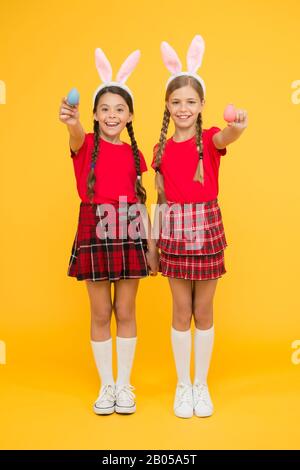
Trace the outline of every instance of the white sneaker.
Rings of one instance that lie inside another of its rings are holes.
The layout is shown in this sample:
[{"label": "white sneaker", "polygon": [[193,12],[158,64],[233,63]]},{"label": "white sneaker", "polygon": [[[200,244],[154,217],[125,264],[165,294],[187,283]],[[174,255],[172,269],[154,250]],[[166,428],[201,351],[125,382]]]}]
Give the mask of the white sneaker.
[{"label": "white sneaker", "polygon": [[177,417],[185,418],[189,418],[193,416],[193,399],[192,386],[184,383],[179,383],[177,385],[174,403],[174,412]]},{"label": "white sneaker", "polygon": [[101,386],[101,387],[98,398],[97,399],[94,404],[93,408],[95,413],[99,415],[106,415],[114,413],[115,409],[115,386],[110,384],[105,384]]},{"label": "white sneaker", "polygon": [[207,385],[199,382],[195,382],[193,386],[193,391],[194,411],[195,415],[199,417],[207,417],[213,415],[213,404],[209,392]]},{"label": "white sneaker", "polygon": [[133,386],[129,384],[124,384],[126,385],[122,385],[116,386],[116,398],[115,411],[118,413],[130,414],[136,412],[135,395],[133,392],[134,388]]}]

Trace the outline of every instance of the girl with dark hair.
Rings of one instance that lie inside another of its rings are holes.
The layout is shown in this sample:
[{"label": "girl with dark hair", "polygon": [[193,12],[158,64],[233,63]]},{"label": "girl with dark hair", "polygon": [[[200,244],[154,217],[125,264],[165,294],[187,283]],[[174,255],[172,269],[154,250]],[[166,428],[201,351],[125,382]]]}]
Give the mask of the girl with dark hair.
[{"label": "girl with dark hair", "polygon": [[[91,344],[102,387],[93,407],[95,414],[110,414],[114,412],[129,414],[134,413],[136,408],[134,388],[129,381],[134,357],[137,338],[135,311],[135,301],[140,278],[157,274],[158,264],[158,254],[155,242],[149,234],[150,220],[145,207],[146,193],[142,183],[142,173],[148,170],[143,154],[139,151],[132,124],[133,112],[133,96],[125,81],[137,64],[140,55],[138,51],[133,52],[125,61],[119,71],[115,82],[111,80],[111,66],[101,49],[96,49],[96,65],[100,76],[104,83],[99,86],[94,94],[93,103],[94,133],[85,133],[79,119],[78,105],[70,106],[64,97],[60,109],[60,120],[67,125],[70,136],[70,150],[76,178],[78,193],[81,199],[77,231],[73,244],[68,269],[68,275],[86,282],[91,308]],[[116,339],[118,374],[115,384],[112,368],[112,350],[111,323],[112,311],[114,311],[117,325],[117,335]],[[121,141],[120,134],[126,126],[131,144]],[[114,296],[112,299],[111,286],[114,282]]]}]

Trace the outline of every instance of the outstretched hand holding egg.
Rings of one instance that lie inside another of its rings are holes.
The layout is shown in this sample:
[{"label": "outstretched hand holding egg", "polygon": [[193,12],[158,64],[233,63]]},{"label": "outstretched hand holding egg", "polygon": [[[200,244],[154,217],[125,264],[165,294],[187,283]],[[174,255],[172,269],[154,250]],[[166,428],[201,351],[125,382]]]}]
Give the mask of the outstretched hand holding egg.
[{"label": "outstretched hand holding egg", "polygon": [[235,108],[233,104],[228,104],[225,109],[223,116],[225,121],[227,121],[228,125],[228,127],[234,127],[242,129],[246,128],[248,124],[248,114],[246,110],[238,109]]},{"label": "outstretched hand holding egg", "polygon": [[79,104],[79,92],[74,88],[69,92],[67,97],[62,98],[61,105],[59,111],[59,118],[61,122],[68,125],[73,126],[77,124],[79,120],[79,110],[78,112]]}]

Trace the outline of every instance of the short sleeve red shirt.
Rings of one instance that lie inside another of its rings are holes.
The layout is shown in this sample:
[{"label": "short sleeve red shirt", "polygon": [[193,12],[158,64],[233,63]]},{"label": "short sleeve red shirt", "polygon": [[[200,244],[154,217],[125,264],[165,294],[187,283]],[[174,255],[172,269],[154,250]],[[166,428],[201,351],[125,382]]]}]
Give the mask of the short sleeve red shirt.
[{"label": "short sleeve red shirt", "polygon": [[[227,148],[217,149],[214,144],[212,138],[214,134],[221,130],[217,126],[202,130],[203,154],[204,184],[193,180],[199,160],[195,139],[195,136],[187,140],[180,142],[173,141],[173,136],[167,140],[165,150],[161,160],[160,171],[164,178],[165,193],[167,200],[180,203],[197,202],[205,202],[217,198],[219,189],[218,184],[218,178],[220,162],[220,156],[227,154]],[[153,157],[151,166],[155,169],[155,158]]]},{"label": "short sleeve red shirt", "polygon": [[[126,196],[129,203],[138,202],[135,192],[136,171],[134,158],[131,146],[123,141],[122,144],[114,144],[100,138],[99,152],[97,158],[95,169],[95,178],[96,176],[94,202],[98,204],[103,203],[112,203],[118,201],[120,196]],[[71,157],[72,157],[78,192],[79,196],[83,202],[90,202],[87,193],[87,180],[92,159],[92,154],[94,146],[94,133],[86,133],[84,143],[77,153],[73,152],[70,148]],[[147,164],[141,151],[139,151],[141,172],[147,171]]]}]

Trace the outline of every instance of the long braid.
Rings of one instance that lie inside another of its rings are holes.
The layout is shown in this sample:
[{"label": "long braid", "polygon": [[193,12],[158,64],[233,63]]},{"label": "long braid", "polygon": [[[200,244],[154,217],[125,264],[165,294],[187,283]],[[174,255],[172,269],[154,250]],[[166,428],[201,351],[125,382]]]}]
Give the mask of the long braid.
[{"label": "long braid", "polygon": [[95,192],[94,188],[96,180],[95,171],[95,167],[97,159],[100,146],[100,133],[99,122],[95,120],[94,121],[94,147],[92,152],[91,167],[87,180],[87,192],[88,198],[89,198],[92,205],[94,205],[93,199]]},{"label": "long braid", "polygon": [[170,113],[166,105],[165,107],[162,126],[158,145],[155,154],[155,168],[156,166],[155,184],[156,188],[160,194],[164,193],[164,184],[163,177],[160,172],[160,167],[162,156],[164,152],[166,144],[167,138],[168,127],[170,122]]},{"label": "long braid", "polygon": [[135,186],[135,190],[141,204],[144,204],[146,201],[146,191],[144,187],[142,186],[141,181],[140,157],[140,156],[137,143],[135,137],[132,122],[128,122],[126,125],[129,137],[130,137],[131,142],[131,146],[134,158],[136,171],[137,175]]},{"label": "long braid", "polygon": [[196,171],[194,177],[194,181],[198,181],[203,184],[204,184],[204,179],[203,158],[203,150],[202,129],[202,116],[200,112],[197,117],[196,126],[196,143],[199,160]]}]

